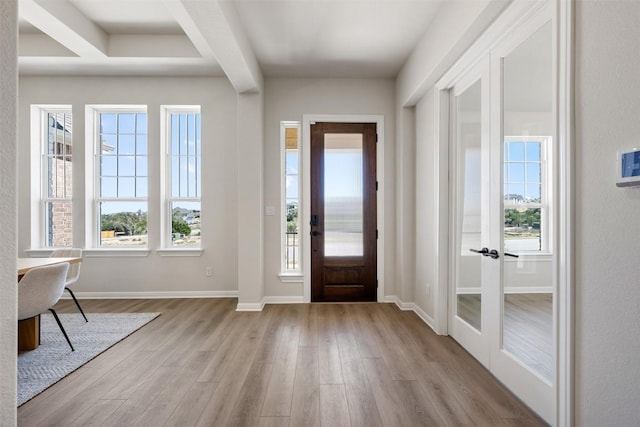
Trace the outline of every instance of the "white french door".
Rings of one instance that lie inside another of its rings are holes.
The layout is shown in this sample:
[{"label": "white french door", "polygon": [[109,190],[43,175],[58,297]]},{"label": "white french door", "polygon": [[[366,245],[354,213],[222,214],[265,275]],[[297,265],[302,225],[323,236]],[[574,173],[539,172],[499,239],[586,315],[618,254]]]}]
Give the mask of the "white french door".
[{"label": "white french door", "polygon": [[553,154],[557,150],[556,71],[553,18],[550,10],[543,10],[519,27],[451,87],[451,145],[453,202],[451,283],[449,329],[452,336],[522,400],[548,422],[553,423],[556,411],[556,303],[555,299],[557,238],[556,215],[556,167]]}]

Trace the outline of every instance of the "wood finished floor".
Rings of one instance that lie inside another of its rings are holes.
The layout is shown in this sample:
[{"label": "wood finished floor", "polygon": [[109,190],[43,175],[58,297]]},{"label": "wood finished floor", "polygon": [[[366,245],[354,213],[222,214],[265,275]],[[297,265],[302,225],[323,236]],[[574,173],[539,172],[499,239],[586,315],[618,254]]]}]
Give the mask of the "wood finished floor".
[{"label": "wood finished floor", "polygon": [[[401,311],[392,304],[311,304],[269,305],[261,312],[235,312],[236,299],[175,299],[167,300],[81,300],[85,312],[162,312],[161,316],[19,408],[18,426],[419,426],[540,426],[544,424],[452,339],[435,335],[414,313]],[[59,312],[75,312],[74,304],[66,299],[57,305]]]}]

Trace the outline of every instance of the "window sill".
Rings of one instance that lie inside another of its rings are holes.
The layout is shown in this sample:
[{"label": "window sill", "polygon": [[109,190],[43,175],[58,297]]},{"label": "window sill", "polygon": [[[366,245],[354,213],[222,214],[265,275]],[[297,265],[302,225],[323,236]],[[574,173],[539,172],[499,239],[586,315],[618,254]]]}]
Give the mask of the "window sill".
[{"label": "window sill", "polygon": [[179,248],[181,249],[174,248],[170,248],[172,249],[166,248],[168,249],[160,249],[156,250],[158,255],[164,257],[198,257],[202,255],[203,249],[199,248]]},{"label": "window sill", "polygon": [[303,283],[304,281],[304,275],[300,273],[296,273],[287,272],[285,273],[281,273],[277,275],[282,283]]},{"label": "window sill", "polygon": [[119,248],[115,249],[97,248],[87,249],[83,250],[83,255],[87,257],[144,257],[149,256],[150,250],[146,248],[142,249],[136,248]]},{"label": "window sill", "polygon": [[45,258],[50,257],[50,256],[54,249],[52,248],[44,248],[42,249],[31,249],[25,250],[25,252],[29,257],[34,258]]}]

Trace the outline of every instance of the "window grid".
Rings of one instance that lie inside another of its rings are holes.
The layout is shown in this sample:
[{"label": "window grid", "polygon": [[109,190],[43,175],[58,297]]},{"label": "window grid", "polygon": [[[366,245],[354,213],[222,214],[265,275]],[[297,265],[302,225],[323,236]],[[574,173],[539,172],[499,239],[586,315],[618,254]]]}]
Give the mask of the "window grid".
[{"label": "window grid", "polygon": [[148,160],[147,151],[147,111],[122,109],[117,111],[97,111],[97,172],[96,212],[98,220],[98,247],[146,247],[148,242],[147,233]]},{"label": "window grid", "polygon": [[167,154],[168,176],[167,219],[167,228],[170,238],[165,239],[166,245],[174,247],[197,248],[201,246],[200,225],[201,199],[201,117],[199,109],[168,111],[169,137]]},{"label": "window grid", "polygon": [[70,110],[62,111],[42,111],[46,125],[45,127],[42,155],[43,174],[44,180],[42,189],[44,210],[44,224],[45,228],[44,247],[69,247],[73,245],[72,222],[72,118]]}]

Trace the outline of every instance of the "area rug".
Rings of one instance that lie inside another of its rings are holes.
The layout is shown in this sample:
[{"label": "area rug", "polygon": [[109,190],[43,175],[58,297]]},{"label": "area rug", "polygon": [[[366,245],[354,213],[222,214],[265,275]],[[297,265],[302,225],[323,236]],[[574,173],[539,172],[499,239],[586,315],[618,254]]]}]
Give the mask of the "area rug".
[{"label": "area rug", "polygon": [[160,313],[87,313],[88,323],[84,321],[81,314],[59,314],[60,319],[75,349],[72,351],[51,314],[47,313],[41,316],[41,342],[39,348],[18,354],[18,406],[23,404],[134,332],[160,315]]}]

